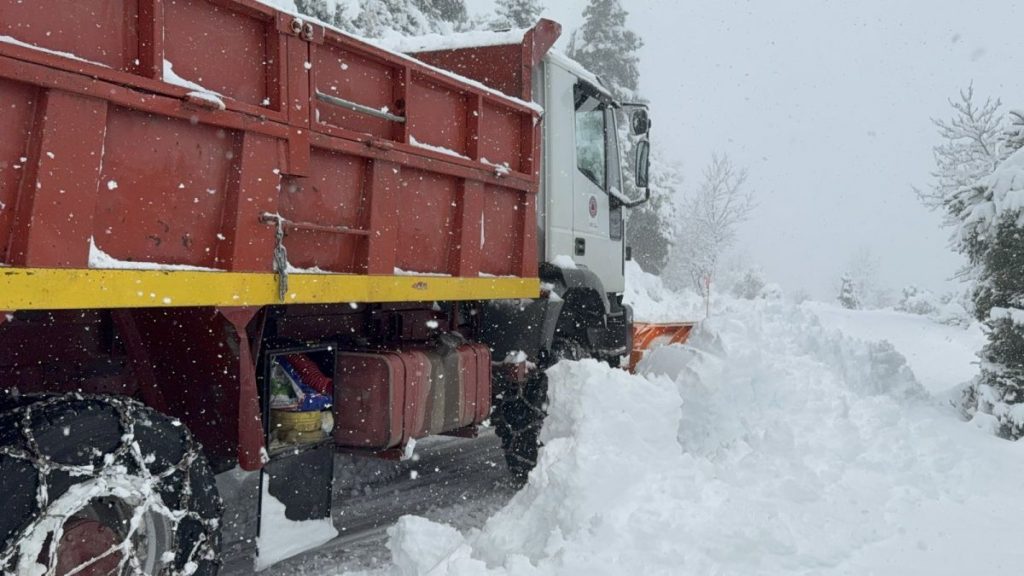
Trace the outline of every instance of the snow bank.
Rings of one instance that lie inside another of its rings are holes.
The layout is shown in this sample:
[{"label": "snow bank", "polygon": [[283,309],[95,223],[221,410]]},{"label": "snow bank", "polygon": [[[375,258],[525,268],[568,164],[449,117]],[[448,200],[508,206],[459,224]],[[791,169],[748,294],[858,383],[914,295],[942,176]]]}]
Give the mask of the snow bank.
[{"label": "snow bank", "polygon": [[[552,369],[550,415],[542,434],[545,445],[527,486],[479,530],[463,534],[449,527],[409,516],[389,531],[394,564],[386,573],[431,576],[607,574],[681,575],[820,574],[998,574],[1020,570],[1019,520],[1024,512],[1024,443],[1003,442],[959,421],[953,411],[928,395],[915,380],[904,359],[890,343],[863,343],[824,326],[812,312],[774,300],[724,302],[685,346],[666,346],[647,356],[637,377],[592,361],[562,363]],[[662,292],[664,306],[674,306],[673,298]],[[651,314],[668,314],[651,302]]]},{"label": "snow bank", "polygon": [[624,301],[633,307],[635,320],[642,322],[667,322],[698,321],[705,317],[705,303],[696,293],[676,293],[665,287],[660,277],[644,272],[635,261],[630,261],[625,264],[626,285]]},{"label": "snow bank", "polygon": [[978,374],[977,353],[987,341],[979,323],[973,323],[967,326],[949,325],[934,318],[890,310],[872,310],[854,311],[823,303],[809,302],[802,305],[805,309],[819,317],[824,325],[838,330],[851,337],[866,341],[888,341],[906,358],[910,367],[922,385],[934,394],[947,393],[954,388],[958,389]]},{"label": "snow bank", "polygon": [[[664,487],[655,483],[667,457],[674,460],[681,456],[675,435],[680,415],[680,397],[670,381],[641,379],[590,360],[579,363],[562,363],[549,372],[555,385],[551,392],[552,411],[541,436],[545,446],[528,485],[505,508],[489,520],[483,530],[467,540],[452,529],[409,517],[391,529],[390,547],[399,575],[434,574],[462,575],[493,574],[621,574],[625,566],[615,560],[623,549],[636,549],[650,534],[645,518],[635,516],[634,501],[657,502]],[[545,565],[545,571],[535,572],[533,565]],[[580,545],[586,554],[570,553]],[[616,505],[626,494],[628,505]],[[559,559],[559,552],[569,552],[569,558]]]}]

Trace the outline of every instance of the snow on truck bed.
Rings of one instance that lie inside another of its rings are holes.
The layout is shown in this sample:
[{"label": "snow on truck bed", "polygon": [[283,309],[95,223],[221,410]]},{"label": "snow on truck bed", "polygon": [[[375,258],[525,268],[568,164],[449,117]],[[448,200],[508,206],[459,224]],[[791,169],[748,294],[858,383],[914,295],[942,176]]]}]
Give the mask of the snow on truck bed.
[{"label": "snow on truck bed", "polygon": [[[529,484],[479,530],[465,532],[418,517],[405,517],[389,531],[393,564],[371,574],[430,575],[720,575],[811,574],[817,575],[1016,574],[1024,567],[1018,532],[1024,511],[1024,443],[1008,443],[959,420],[954,411],[920,384],[893,344],[853,339],[826,325],[807,307],[799,308],[777,301],[722,301],[688,345],[658,348],[641,365],[641,375],[635,377],[592,361],[560,364],[551,370],[551,415],[543,431],[545,446]],[[655,312],[656,303],[632,301]]]}]

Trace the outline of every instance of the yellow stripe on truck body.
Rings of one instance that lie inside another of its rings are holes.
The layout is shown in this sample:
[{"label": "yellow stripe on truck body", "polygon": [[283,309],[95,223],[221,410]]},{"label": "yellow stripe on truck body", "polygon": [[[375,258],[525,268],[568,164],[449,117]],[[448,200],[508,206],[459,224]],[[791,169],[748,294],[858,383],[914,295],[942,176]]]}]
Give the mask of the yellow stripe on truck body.
[{"label": "yellow stripe on truck body", "polygon": [[268,273],[252,273],[191,271],[0,268],[0,311],[35,310],[220,306],[255,306],[289,304],[369,303],[512,299],[538,297],[540,284],[538,278],[496,277],[471,278],[436,276],[381,276],[326,274],[289,274],[288,291],[283,302],[279,297],[278,275]]}]

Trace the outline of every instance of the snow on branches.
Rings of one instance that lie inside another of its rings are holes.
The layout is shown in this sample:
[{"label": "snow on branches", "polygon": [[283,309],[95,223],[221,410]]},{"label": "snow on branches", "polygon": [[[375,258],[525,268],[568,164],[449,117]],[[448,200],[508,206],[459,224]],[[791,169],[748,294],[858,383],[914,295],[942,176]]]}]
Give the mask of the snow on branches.
[{"label": "snow on branches", "polygon": [[752,193],[746,186],[748,175],[747,170],[736,168],[728,156],[715,154],[703,173],[703,179],[697,190],[683,199],[680,211],[678,242],[670,264],[674,276],[688,277],[701,295],[706,296],[717,271],[721,258],[734,243],[738,226],[749,218],[755,206]]},{"label": "snow on branches", "polygon": [[993,430],[1001,436],[1014,440],[1024,437],[1024,322],[1024,232],[1024,114],[1012,111],[1008,120],[999,113],[1000,102],[989,99],[979,107],[973,102],[973,88],[960,93],[960,99],[950,101],[955,113],[951,121],[935,121],[944,143],[934,149],[937,170],[931,192],[919,195],[927,206],[945,208],[948,223],[954,227],[953,246],[969,260],[966,277],[975,282],[972,291],[975,317],[986,325],[988,342],[980,354],[981,373],[964,394],[963,412],[976,420],[988,420]]}]

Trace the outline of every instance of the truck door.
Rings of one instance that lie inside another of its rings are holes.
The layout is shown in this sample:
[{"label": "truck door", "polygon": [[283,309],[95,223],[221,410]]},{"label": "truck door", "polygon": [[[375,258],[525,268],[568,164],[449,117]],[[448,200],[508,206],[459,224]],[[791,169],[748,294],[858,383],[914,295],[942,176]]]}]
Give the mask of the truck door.
[{"label": "truck door", "polygon": [[573,178],[573,259],[597,274],[608,292],[620,292],[624,289],[623,268],[623,216],[621,207],[614,197],[621,194],[622,186],[614,107],[594,88],[580,81],[574,88],[576,167]]}]

